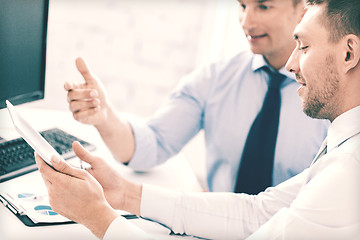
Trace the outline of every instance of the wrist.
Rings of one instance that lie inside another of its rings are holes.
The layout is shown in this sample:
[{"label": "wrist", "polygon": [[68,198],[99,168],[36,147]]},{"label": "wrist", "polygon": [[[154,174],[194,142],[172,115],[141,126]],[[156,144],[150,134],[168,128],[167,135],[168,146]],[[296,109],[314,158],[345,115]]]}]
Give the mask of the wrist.
[{"label": "wrist", "polygon": [[124,204],[123,208],[124,210],[137,215],[139,216],[140,214],[141,199],[142,191],[142,185],[140,185],[133,183],[129,182],[124,195]]},{"label": "wrist", "polygon": [[120,116],[114,108],[109,106],[107,114],[106,120],[103,124],[94,125],[98,131],[104,141],[114,156],[116,156],[117,160],[123,163],[129,162],[133,155],[135,151],[135,139],[132,127],[125,116]]},{"label": "wrist", "polygon": [[104,109],[99,111],[103,111],[104,112],[104,116],[102,120],[95,124],[94,125],[94,126],[101,134],[102,132],[106,135],[110,133],[111,133],[112,129],[112,121],[116,121],[117,114],[116,113],[116,112],[111,104],[107,104],[107,107]]},{"label": "wrist", "polygon": [[85,226],[96,236],[101,239],[103,238],[106,232],[110,225],[119,215],[118,213],[108,205],[98,207],[97,210],[93,211],[92,212],[88,222],[84,223]]}]

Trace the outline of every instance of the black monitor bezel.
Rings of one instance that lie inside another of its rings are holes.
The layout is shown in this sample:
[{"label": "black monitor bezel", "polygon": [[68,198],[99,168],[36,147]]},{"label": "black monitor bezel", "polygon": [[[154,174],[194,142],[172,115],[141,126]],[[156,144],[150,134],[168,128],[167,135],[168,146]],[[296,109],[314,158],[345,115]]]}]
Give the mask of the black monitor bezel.
[{"label": "black monitor bezel", "polygon": [[6,108],[6,104],[5,101],[8,100],[14,105],[17,105],[35,101],[40,100],[45,98],[45,85],[46,65],[46,61],[47,39],[47,32],[48,22],[49,4],[49,0],[44,0],[44,9],[43,30],[42,43],[41,64],[41,71],[40,88],[39,90],[20,95],[15,96],[7,99],[0,99],[0,109],[5,108]]}]

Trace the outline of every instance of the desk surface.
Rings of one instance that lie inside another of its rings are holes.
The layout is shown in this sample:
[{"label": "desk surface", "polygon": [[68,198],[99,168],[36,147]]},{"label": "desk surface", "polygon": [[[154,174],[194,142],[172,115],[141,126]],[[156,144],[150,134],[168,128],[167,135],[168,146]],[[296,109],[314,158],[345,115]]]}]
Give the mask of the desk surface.
[{"label": "desk surface", "polygon": [[[107,160],[117,168],[122,174],[126,178],[138,183],[148,183],[179,190],[190,191],[202,191],[201,187],[196,178],[194,173],[184,157],[180,154],[174,157],[165,163],[147,172],[138,173],[120,164],[116,163],[112,155],[103,142],[94,127],[78,123],[72,117],[72,113],[65,111],[58,111],[25,107],[17,107],[19,112],[39,131],[54,127],[60,128],[78,137],[95,144],[97,148],[95,154],[102,157]],[[39,227],[27,227],[19,220],[7,209],[2,204],[0,207],[0,239],[69,239],[96,239],[89,230],[79,224],[75,224]],[[4,192],[11,191],[27,192],[31,191],[38,192],[46,189],[39,172],[36,171],[5,182],[0,184],[0,191]],[[131,221],[159,239],[173,239],[178,237],[169,235],[169,230],[159,224],[141,219],[128,220]],[[13,127],[11,120],[6,109],[0,110],[0,136],[6,139],[12,139],[19,136]]]}]

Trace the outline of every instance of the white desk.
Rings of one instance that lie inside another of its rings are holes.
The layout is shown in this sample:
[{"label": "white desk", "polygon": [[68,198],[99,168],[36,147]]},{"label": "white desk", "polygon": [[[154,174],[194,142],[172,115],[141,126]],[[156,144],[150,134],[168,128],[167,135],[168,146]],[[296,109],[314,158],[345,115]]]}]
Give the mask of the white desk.
[{"label": "white desk", "polygon": [[[112,163],[122,174],[126,178],[138,183],[149,183],[180,190],[191,191],[202,191],[201,187],[196,178],[191,168],[182,155],[177,155],[166,163],[151,170],[145,173],[136,173],[123,165],[117,164],[101,139],[95,128],[81,124],[73,120],[71,113],[66,111],[57,111],[24,107],[18,107],[18,111],[39,131],[54,127],[60,128],[76,136],[96,145],[97,149],[95,153]],[[77,239],[96,239],[94,235],[82,225],[78,224],[61,225],[41,227],[27,227],[21,221],[2,205],[0,207],[0,239],[4,240],[17,239]],[[39,172],[36,171],[2,183],[0,183],[0,191],[18,191],[23,192],[44,190],[46,189]],[[169,230],[159,224],[141,219],[130,220],[131,221],[159,239],[169,239],[180,238],[184,239],[186,237],[168,236]],[[19,136],[14,129],[9,117],[6,108],[0,111],[0,136],[10,140]]]}]

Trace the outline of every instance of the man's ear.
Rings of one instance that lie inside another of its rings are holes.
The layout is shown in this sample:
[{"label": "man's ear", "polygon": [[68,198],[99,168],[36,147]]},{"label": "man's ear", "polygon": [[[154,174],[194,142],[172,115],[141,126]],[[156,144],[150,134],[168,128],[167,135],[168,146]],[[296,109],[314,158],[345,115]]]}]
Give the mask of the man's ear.
[{"label": "man's ear", "polygon": [[346,73],[350,71],[360,65],[360,38],[354,34],[350,34],[345,36],[343,40],[344,44],[343,45],[343,57],[344,69],[345,73]]}]

